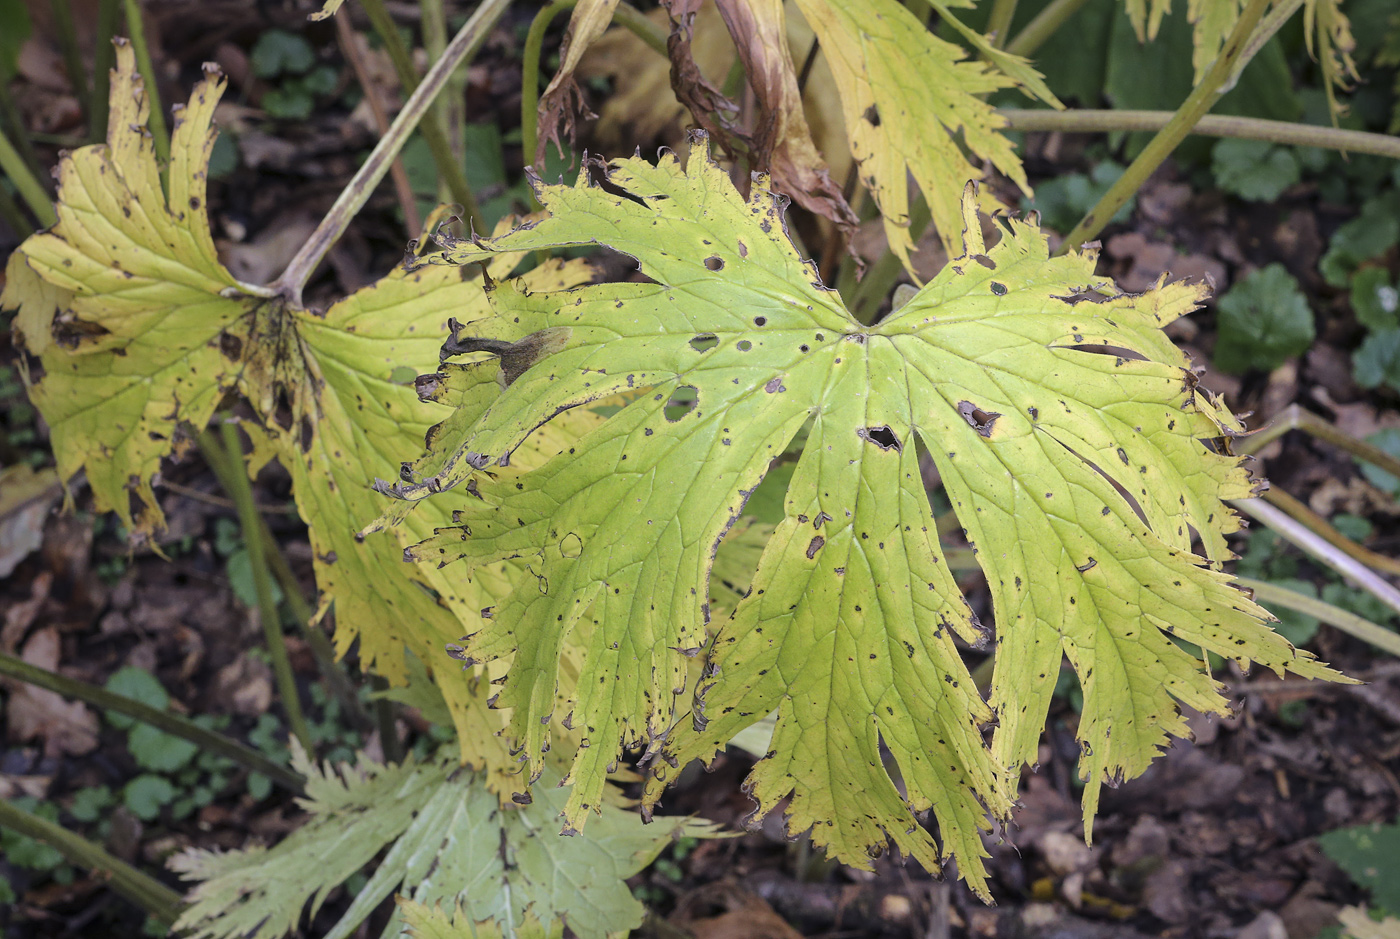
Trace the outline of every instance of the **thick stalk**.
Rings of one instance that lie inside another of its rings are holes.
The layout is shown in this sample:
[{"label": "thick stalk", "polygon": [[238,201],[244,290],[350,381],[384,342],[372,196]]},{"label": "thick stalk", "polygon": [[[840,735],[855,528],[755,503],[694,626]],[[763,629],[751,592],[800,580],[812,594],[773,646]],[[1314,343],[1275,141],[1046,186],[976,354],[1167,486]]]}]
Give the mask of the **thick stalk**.
[{"label": "thick stalk", "polygon": [[150,876],[117,858],[84,837],[59,825],[16,807],[7,800],[0,800],[0,825],[47,844],[57,850],[70,862],[80,867],[91,870],[118,892],[165,926],[173,925],[184,905],[180,894]]},{"label": "thick stalk", "polygon": [[42,227],[51,227],[56,223],[57,218],[49,196],[3,131],[0,129],[0,168],[14,185],[20,196],[30,208]]},{"label": "thick stalk", "polygon": [[129,37],[135,55],[149,105],[149,129],[158,161],[162,164],[168,164],[170,152],[170,140],[155,73],[148,45],[146,41],[141,11],[136,0],[123,0]]},{"label": "thick stalk", "polygon": [[[456,161],[447,133],[433,104],[437,97],[436,92],[421,117],[417,128],[428,146],[441,179],[445,182],[453,200],[461,205],[474,230],[479,233],[488,233],[473,192],[466,178],[463,166]],[[362,0],[362,6],[384,44],[406,93],[412,94],[419,86],[419,79],[409,51],[403,42],[383,0]],[[493,1],[486,0],[472,18],[474,22]],[[438,87],[438,92],[445,85],[453,70],[449,70]],[[510,1],[502,0],[497,19]],[[479,39],[485,40],[484,32]]]},{"label": "thick stalk", "polygon": [[1069,19],[1083,7],[1088,0],[1053,0],[1005,46],[1006,51],[1012,54],[1028,58]]},{"label": "thick stalk", "polygon": [[[263,516],[263,509],[259,507],[257,515],[258,533],[263,542],[265,555],[273,575],[281,587],[293,617],[301,624],[305,638],[317,662],[319,671],[329,684],[331,692],[340,702],[351,722],[358,727],[367,728],[369,723],[352,684],[342,668],[337,663],[333,646],[328,638],[315,622],[315,613],[303,595],[301,586]],[[225,492],[231,493],[238,483],[233,477],[243,469],[239,463],[231,459],[218,439],[211,434],[204,434],[200,440],[201,450],[209,467]]]},{"label": "thick stalk", "polygon": [[97,144],[106,140],[109,112],[110,73],[116,60],[112,40],[117,31],[122,15],[121,0],[100,0],[99,4],[95,50],[92,99],[93,105],[90,120],[89,140]]},{"label": "thick stalk", "polygon": [[[380,95],[380,90],[375,84],[359,52],[355,33],[348,16],[336,16],[335,21],[338,43],[344,56],[349,62],[368,103],[378,132],[381,137],[388,131],[389,118]],[[422,227],[416,200],[401,157],[395,157],[391,164],[390,175],[404,218],[409,240],[419,237]]]},{"label": "thick stalk", "polygon": [[1395,576],[1400,576],[1400,561],[1373,551],[1348,538],[1335,528],[1327,519],[1315,512],[1304,503],[1285,491],[1277,489],[1270,489],[1264,493],[1263,498],[1343,552],[1371,568]]},{"label": "thick stalk", "polygon": [[1066,237],[1056,254],[1064,254],[1095,238],[1115,214],[1136,192],[1222,96],[1238,62],[1243,63],[1242,54],[1269,0],[1249,0],[1215,61],[1200,82],[1162,130],[1158,132],[1122,175]]},{"label": "thick stalk", "polygon": [[456,35],[442,58],[432,66],[379,142],[315,230],[273,286],[274,290],[286,297],[299,309],[302,305],[302,292],[313,271],[346,228],[386,173],[392,161],[454,70],[470,60],[509,5],[510,0],[483,0],[473,15]]},{"label": "thick stalk", "polygon": [[0,652],[0,675],[20,680],[70,698],[82,701],[95,707],[124,715],[151,725],[162,731],[194,743],[202,749],[225,757],[250,770],[261,773],[279,785],[298,795],[302,792],[304,782],[300,776],[254,749],[216,732],[202,727],[182,715],[158,709],[144,703],[91,684],[32,665],[11,654]]},{"label": "thick stalk", "polygon": [[[1400,137],[1314,125],[1222,115],[1206,115],[1190,130],[1191,134],[1267,141],[1282,145],[1314,147],[1400,159]],[[1075,133],[1102,133],[1128,131],[1160,131],[1172,121],[1175,112],[1122,110],[1077,110],[1001,109],[997,112],[1007,119],[1007,129],[1013,131],[1055,131]]]},{"label": "thick stalk", "polygon": [[990,36],[991,44],[996,48],[1001,49],[1005,47],[1008,41],[1008,35],[1018,4],[1018,0],[994,0],[987,25],[986,31]]},{"label": "thick stalk", "polygon": [[70,0],[50,0],[50,7],[64,63],[64,70],[84,118],[90,119],[94,109],[94,99],[90,94],[85,70],[77,39]]},{"label": "thick stalk", "polygon": [[[231,472],[233,488],[227,493],[236,505],[258,599],[259,614],[276,682],[290,728],[308,754],[314,754],[313,742],[302,709],[281,626],[279,613],[272,591],[272,581],[259,524],[260,518],[246,472]],[[237,469],[241,469],[242,447],[235,424],[223,422],[221,429],[224,450]]]},{"label": "thick stalk", "polygon": [[1238,584],[1253,590],[1256,601],[1293,610],[1306,614],[1335,627],[1392,655],[1400,656],[1400,635],[1395,632],[1326,602],[1271,583],[1236,576]]},{"label": "thick stalk", "polygon": [[1355,585],[1369,592],[1400,615],[1400,591],[1364,565],[1344,553],[1276,507],[1257,499],[1232,501],[1234,507],[1256,519],[1315,559],[1332,568]]}]

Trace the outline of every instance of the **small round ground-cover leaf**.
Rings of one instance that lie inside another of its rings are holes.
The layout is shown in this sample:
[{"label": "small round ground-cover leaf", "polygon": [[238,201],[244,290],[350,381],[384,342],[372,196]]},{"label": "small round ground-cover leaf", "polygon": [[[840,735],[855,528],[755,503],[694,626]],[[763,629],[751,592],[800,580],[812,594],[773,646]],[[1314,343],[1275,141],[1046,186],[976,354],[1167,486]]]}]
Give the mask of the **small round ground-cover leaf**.
[{"label": "small round ground-cover leaf", "polygon": [[[607,167],[608,184],[540,187],[545,218],[462,253],[602,243],[636,258],[649,282],[603,284],[535,294],[507,281],[491,288],[491,315],[455,326],[444,375],[475,375],[490,403],[463,394],[469,415],[430,434],[430,455],[386,491],[416,501],[463,483],[453,522],[408,553],[441,566],[462,559],[467,573],[509,558],[526,565],[538,584],[519,587],[462,644],[466,659],[511,659],[497,698],[533,775],[542,772],[550,723],[563,720],[587,739],[572,763],[566,824],[581,828],[622,745],[648,747],[653,803],[673,766],[713,757],[737,732],[777,711],[771,746],[749,780],[763,813],[784,804],[789,826],[858,867],[889,840],[931,869],[951,855],[973,888],[986,895],[980,836],[987,816],[1008,813],[1020,764],[1032,762],[1064,654],[1084,687],[1081,772],[1090,817],[1102,782],[1140,773],[1171,736],[1187,733],[1176,703],[1224,714],[1219,686],[1173,636],[1237,660],[1316,677],[1338,677],[1269,629],[1269,616],[1216,569],[1238,520],[1221,500],[1250,496],[1254,485],[1228,446],[1240,425],[1204,393],[1161,327],[1198,306],[1203,289],[1176,283],[1125,296],[1093,275],[1093,252],[1051,258],[1038,229],[1012,220],[986,248],[971,188],[964,203],[965,252],[897,311],[874,327],[858,323],[795,250],[783,227],[783,203],[759,176],[745,201],[698,141],[688,161],[621,159]],[[946,565],[917,463],[927,451],[990,584],[998,629],[991,701],[980,698],[952,640],[982,634]],[[771,464],[805,428],[806,440],[748,592],[723,624],[711,623],[709,580],[717,547]],[[587,403],[628,392],[628,404],[535,470],[504,478],[515,448],[541,425]],[[940,826],[941,850],[917,820],[930,809]],[[707,656],[699,684],[688,683],[688,658]],[[993,715],[999,724],[990,750],[979,730]],[[576,680],[576,691],[557,704],[556,687]],[[582,655],[559,665],[566,638]]]}]

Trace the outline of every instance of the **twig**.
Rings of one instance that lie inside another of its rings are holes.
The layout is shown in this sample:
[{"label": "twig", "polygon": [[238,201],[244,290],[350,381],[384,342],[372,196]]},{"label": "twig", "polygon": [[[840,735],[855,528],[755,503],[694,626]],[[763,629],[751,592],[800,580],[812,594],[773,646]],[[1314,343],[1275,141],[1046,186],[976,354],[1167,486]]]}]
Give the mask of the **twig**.
[{"label": "twig", "polygon": [[[230,510],[236,509],[232,500],[163,479],[158,483],[161,487],[179,495],[217,507]],[[295,513],[295,507],[291,505],[280,506],[257,503],[257,509],[259,513],[276,515],[289,515]]]},{"label": "twig", "polygon": [[14,185],[21,197],[30,208],[42,227],[50,227],[57,223],[57,217],[49,196],[3,131],[0,129],[0,168]]},{"label": "twig", "polygon": [[1067,236],[1056,253],[1063,254],[1095,238],[1116,213],[1173,151],[1223,94],[1237,62],[1245,61],[1242,57],[1249,39],[1270,0],[1249,0],[1216,59],[1204,77],[1163,128],[1158,132],[1118,179]]},{"label": "twig", "polygon": [[1233,500],[1232,506],[1256,519],[1315,559],[1337,571],[1342,576],[1373,595],[1400,614],[1400,591],[1361,563],[1346,554],[1277,508],[1260,500]]},{"label": "twig", "polygon": [[[335,16],[338,42],[345,57],[350,64],[369,104],[377,130],[381,137],[388,131],[389,121],[379,89],[374,83],[360,53],[355,33],[348,16]],[[395,156],[390,168],[390,174],[405,221],[409,239],[417,238],[421,232],[422,224],[417,205],[401,156]]]},{"label": "twig", "polygon": [[286,297],[299,309],[302,305],[302,292],[311,275],[330,248],[340,237],[388,170],[390,164],[437,94],[457,67],[470,59],[480,47],[490,30],[508,8],[510,0],[483,0],[473,15],[456,35],[443,57],[430,68],[422,83],[411,95],[384,135],[309,238],[273,286],[274,290]]},{"label": "twig", "polygon": [[269,656],[287,720],[292,732],[309,754],[314,752],[312,738],[303,713],[282,630],[277,605],[274,600],[265,544],[260,534],[260,519],[246,472],[242,471],[242,447],[235,424],[227,422],[220,426],[224,452],[215,451],[207,438],[212,434],[207,430],[201,434],[201,447],[207,461],[225,460],[231,487],[228,493],[236,505],[258,599],[258,608]]},{"label": "twig", "polygon": [[145,94],[149,103],[149,127],[158,161],[163,165],[168,163],[170,156],[170,140],[155,73],[148,45],[146,41],[141,11],[136,0],[123,0],[129,37],[143,81]]},{"label": "twig", "polygon": [[[1188,133],[1196,135],[1267,141],[1283,145],[1314,147],[1400,159],[1400,137],[1360,131],[1335,129],[1331,127],[1252,118],[1206,114]],[[1127,131],[1159,131],[1168,126],[1176,112],[1124,110],[1079,110],[999,109],[998,113],[1008,120],[1007,129],[1013,131],[1055,131],[1075,133],[1103,133]]]},{"label": "twig", "polygon": [[279,785],[298,795],[302,792],[304,781],[300,776],[256,750],[217,732],[202,727],[182,715],[155,708],[142,702],[88,683],[32,665],[8,653],[0,652],[0,674],[85,702],[99,708],[127,716],[194,743],[202,749],[219,754],[250,770],[261,773]]},{"label": "twig", "polygon": [[184,905],[180,894],[143,872],[114,856],[82,836],[59,825],[16,807],[7,800],[0,800],[0,825],[50,845],[75,865],[92,870],[110,883],[112,888],[145,911],[165,926],[173,925]]}]

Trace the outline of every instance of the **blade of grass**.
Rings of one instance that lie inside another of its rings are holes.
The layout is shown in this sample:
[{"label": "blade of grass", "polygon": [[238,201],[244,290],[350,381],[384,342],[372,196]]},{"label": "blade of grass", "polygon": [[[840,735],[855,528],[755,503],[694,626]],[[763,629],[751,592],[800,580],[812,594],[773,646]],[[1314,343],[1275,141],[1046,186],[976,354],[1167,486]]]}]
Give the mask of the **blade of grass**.
[{"label": "blade of grass", "polygon": [[83,118],[90,120],[94,110],[94,100],[90,93],[86,73],[77,40],[70,0],[50,0],[50,9],[64,64],[64,69]]},{"label": "blade of grass", "polygon": [[22,240],[34,232],[34,228],[26,218],[6,186],[0,184],[0,219]]},{"label": "blade of grass", "polygon": [[0,652],[0,674],[149,724],[165,732],[189,741],[203,749],[225,757],[252,771],[263,774],[279,785],[298,795],[302,792],[304,782],[299,775],[254,749],[224,735],[200,726],[185,716],[155,708],[142,702],[88,683],[29,664],[9,653]]},{"label": "blade of grass", "polygon": [[122,17],[121,0],[100,0],[99,4],[95,50],[92,99],[93,105],[90,121],[89,141],[96,143],[106,140],[108,120],[108,101],[110,90],[110,72],[116,62],[112,41]]},{"label": "blade of grass", "polygon": [[[304,715],[281,628],[279,612],[272,593],[272,578],[268,567],[266,550],[259,526],[260,519],[246,472],[236,471],[230,474],[232,487],[228,494],[237,507],[245,547],[248,553],[258,600],[258,611],[279,694],[291,731],[308,753],[314,753],[312,738]],[[220,427],[224,451],[237,465],[235,470],[241,470],[242,447],[235,424],[224,422]],[[207,430],[201,434],[201,438],[211,433]]]},{"label": "blade of grass", "polygon": [[47,844],[55,849],[74,865],[91,870],[109,883],[113,889],[145,911],[153,918],[165,926],[173,925],[184,905],[180,894],[143,872],[117,858],[84,837],[55,823],[23,810],[6,800],[0,800],[0,825]]}]

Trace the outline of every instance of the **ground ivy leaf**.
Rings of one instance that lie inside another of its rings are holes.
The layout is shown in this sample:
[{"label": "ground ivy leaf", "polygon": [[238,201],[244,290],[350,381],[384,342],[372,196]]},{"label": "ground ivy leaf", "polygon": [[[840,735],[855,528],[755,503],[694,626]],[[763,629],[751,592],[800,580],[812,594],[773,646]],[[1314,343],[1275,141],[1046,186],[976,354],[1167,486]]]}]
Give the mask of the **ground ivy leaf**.
[{"label": "ground ivy leaf", "polygon": [[[985,894],[977,834],[987,808],[1004,815],[1018,764],[1032,761],[1063,654],[1068,654],[1084,687],[1085,808],[1091,815],[1102,781],[1140,772],[1170,735],[1186,732],[1174,701],[1212,712],[1226,709],[1214,681],[1169,639],[1171,633],[1225,656],[1318,677],[1338,677],[1266,627],[1267,614],[1209,565],[1229,556],[1223,536],[1239,524],[1222,500],[1250,496],[1252,483],[1227,446],[1241,426],[1204,393],[1161,327],[1200,304],[1201,287],[1161,284],[1141,296],[1122,295],[1093,276],[1093,252],[1051,259],[1040,231],[1015,221],[986,249],[971,186],[960,213],[968,250],[889,318],[872,328],[857,323],[796,252],[783,230],[782,203],[759,177],[746,203],[698,139],[684,170],[674,155],[610,163],[606,188],[589,182],[540,188],[546,218],[468,250],[516,251],[600,242],[636,258],[649,283],[612,283],[541,295],[504,282],[492,289],[493,315],[456,331],[447,351],[495,355],[504,390],[437,434],[421,472],[387,492],[416,501],[468,480],[473,497],[456,500],[455,522],[409,552],[439,565],[461,559],[470,571],[509,558],[527,564],[538,588],[520,587],[464,645],[468,659],[512,659],[498,702],[514,709],[509,729],[538,775],[554,717],[583,728],[588,744],[573,760],[567,824],[581,827],[621,743],[650,748],[653,802],[669,761],[712,757],[736,732],[778,710],[772,750],[753,772],[753,792],[766,812],[786,798],[789,823],[857,866],[888,838],[932,868],[939,856],[914,814],[931,808],[963,876]],[[806,426],[806,443],[786,493],[784,517],[764,550],[749,592],[716,635],[688,720],[683,720],[686,663],[706,642],[714,551],[771,463]],[[991,585],[999,630],[991,712],[975,692],[951,639],[979,633],[942,557],[917,465],[919,447],[928,451]],[[540,468],[501,486],[494,477],[541,421],[625,391],[631,402]],[[583,652],[576,693],[558,705],[559,657],[567,639]],[[995,711],[1000,723],[990,759],[978,727]],[[899,766],[903,795],[882,765],[882,743]]]}]

